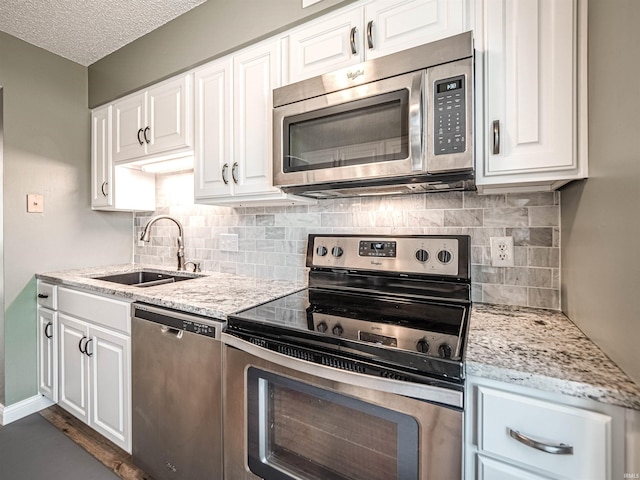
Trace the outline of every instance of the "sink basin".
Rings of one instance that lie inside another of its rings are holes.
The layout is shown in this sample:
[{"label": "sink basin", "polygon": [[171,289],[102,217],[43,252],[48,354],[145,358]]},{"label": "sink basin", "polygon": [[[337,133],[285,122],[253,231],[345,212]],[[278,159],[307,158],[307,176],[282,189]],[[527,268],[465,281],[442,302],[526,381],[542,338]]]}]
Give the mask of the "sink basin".
[{"label": "sink basin", "polygon": [[191,276],[186,274],[162,273],[142,270],[142,271],[122,273],[98,277],[94,277],[94,279],[126,285],[141,287],[146,287],[182,281],[199,277],[196,276]]}]

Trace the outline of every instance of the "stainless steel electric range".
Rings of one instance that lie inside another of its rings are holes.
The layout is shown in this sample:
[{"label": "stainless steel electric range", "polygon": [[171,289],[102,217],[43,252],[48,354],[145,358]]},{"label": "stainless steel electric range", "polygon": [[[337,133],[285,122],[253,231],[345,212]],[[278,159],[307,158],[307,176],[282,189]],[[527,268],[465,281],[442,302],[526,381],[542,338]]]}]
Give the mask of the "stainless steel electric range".
[{"label": "stainless steel electric range", "polygon": [[[225,472],[235,478],[294,479],[393,479],[461,478],[464,369],[463,364],[471,304],[470,239],[466,236],[309,235],[306,264],[310,268],[308,288],[229,316],[225,334],[225,443]],[[238,432],[238,425],[246,425],[246,431]]]}]

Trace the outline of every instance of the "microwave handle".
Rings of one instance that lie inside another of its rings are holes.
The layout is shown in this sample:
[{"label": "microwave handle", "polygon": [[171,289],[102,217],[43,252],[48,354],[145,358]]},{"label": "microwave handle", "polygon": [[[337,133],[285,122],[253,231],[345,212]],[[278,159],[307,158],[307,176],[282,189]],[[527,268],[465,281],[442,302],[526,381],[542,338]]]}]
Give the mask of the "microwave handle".
[{"label": "microwave handle", "polygon": [[426,75],[424,70],[417,73],[413,76],[411,89],[409,99],[409,129],[412,170],[417,171],[423,170],[423,165],[426,154],[424,147],[424,129],[426,128],[423,117],[425,109],[423,92],[425,87]]}]

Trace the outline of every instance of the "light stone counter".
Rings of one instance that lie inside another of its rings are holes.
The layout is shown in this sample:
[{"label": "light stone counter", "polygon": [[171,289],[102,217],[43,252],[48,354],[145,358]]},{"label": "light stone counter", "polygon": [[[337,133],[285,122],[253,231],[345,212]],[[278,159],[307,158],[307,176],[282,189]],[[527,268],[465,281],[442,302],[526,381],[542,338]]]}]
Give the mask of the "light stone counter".
[{"label": "light stone counter", "polygon": [[[625,374],[561,312],[499,305],[475,304],[472,310],[466,353],[466,374],[473,375],[538,389],[640,410],[640,387]],[[36,278],[56,284],[80,288],[91,292],[116,296],[225,320],[227,315],[299,290],[305,286],[292,282],[261,279],[214,272],[202,272],[200,277],[186,281],[143,288],[129,286],[98,280],[92,277],[142,270],[150,270],[164,273],[176,271],[164,267],[127,264],[38,274]]]},{"label": "light stone counter", "polygon": [[[293,282],[263,279],[216,272],[201,272],[193,274],[156,266],[126,264],[110,266],[42,273],[35,275],[38,279],[59,285],[81,288],[92,293],[111,295],[211,317],[226,321],[227,315],[299,290],[305,286]],[[143,288],[119,284],[95,279],[95,277],[113,274],[139,271],[148,270],[163,273],[177,273],[198,276],[189,280]]]},{"label": "light stone counter", "polygon": [[473,304],[466,354],[466,374],[473,375],[542,390],[640,410],[640,388],[561,312],[509,306]]}]

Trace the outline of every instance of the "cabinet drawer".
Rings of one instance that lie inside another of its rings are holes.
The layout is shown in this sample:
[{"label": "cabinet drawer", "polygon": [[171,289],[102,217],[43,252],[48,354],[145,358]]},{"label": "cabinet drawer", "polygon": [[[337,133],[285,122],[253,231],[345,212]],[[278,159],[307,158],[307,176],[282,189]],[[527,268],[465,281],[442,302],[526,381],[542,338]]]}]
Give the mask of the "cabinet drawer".
[{"label": "cabinet drawer", "polygon": [[48,308],[52,310],[56,310],[57,306],[57,286],[37,280],[37,304],[43,307]]},{"label": "cabinet drawer", "polygon": [[[478,446],[481,451],[501,456],[534,468],[552,472],[554,475],[585,479],[609,479],[611,466],[611,417],[602,414],[581,409],[552,403],[485,387],[478,387]],[[527,437],[541,448],[548,446],[572,447],[572,453],[550,453],[525,444]],[[512,437],[520,435],[520,441]]]},{"label": "cabinet drawer", "polygon": [[548,480],[548,477],[543,477],[499,461],[479,455],[477,457],[477,480]]},{"label": "cabinet drawer", "polygon": [[67,313],[77,318],[87,320],[94,324],[101,325],[110,329],[115,329],[130,334],[131,302],[113,299],[66,288],[60,287],[58,290],[58,307],[59,311]]}]

